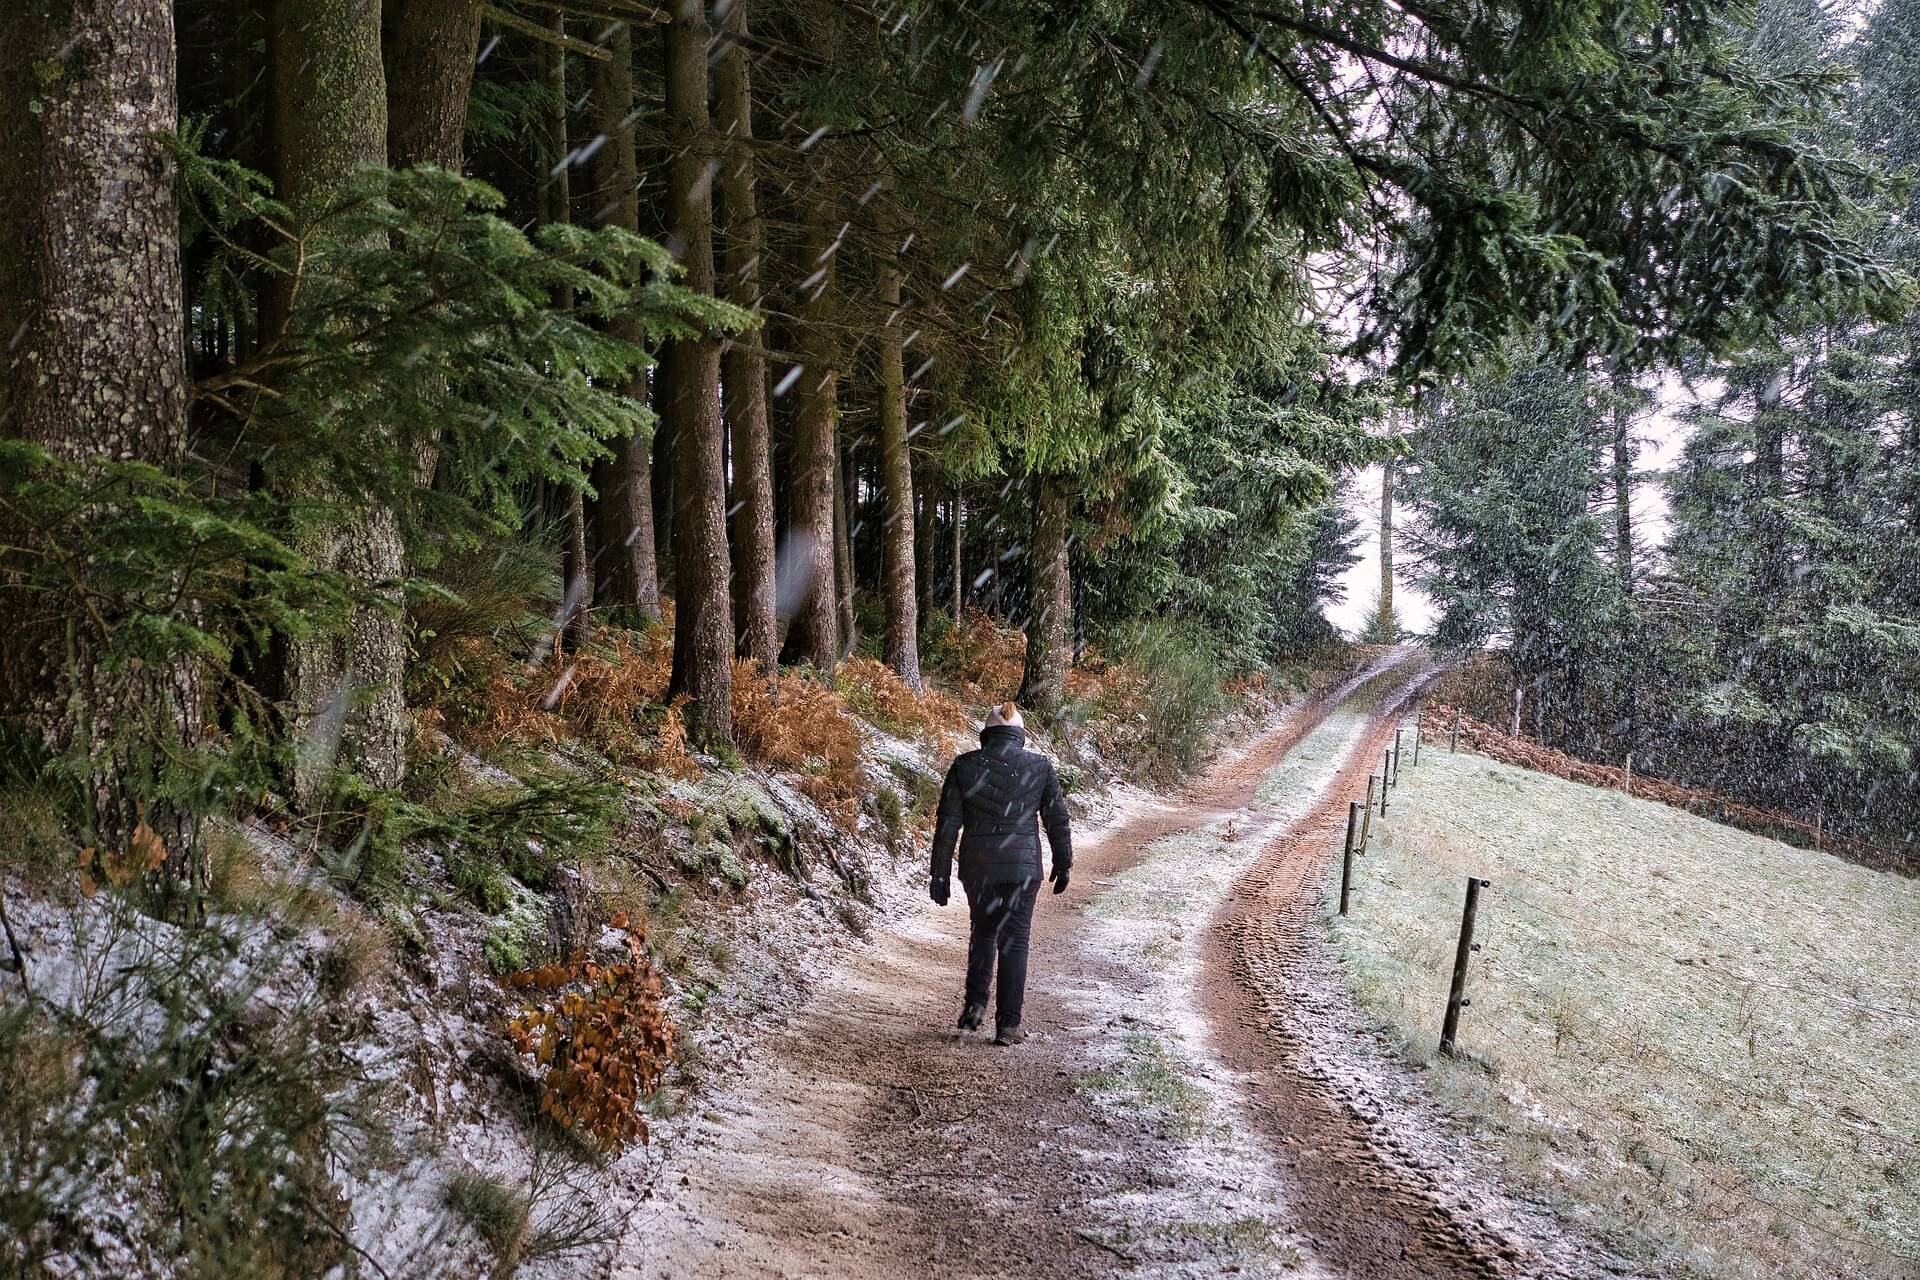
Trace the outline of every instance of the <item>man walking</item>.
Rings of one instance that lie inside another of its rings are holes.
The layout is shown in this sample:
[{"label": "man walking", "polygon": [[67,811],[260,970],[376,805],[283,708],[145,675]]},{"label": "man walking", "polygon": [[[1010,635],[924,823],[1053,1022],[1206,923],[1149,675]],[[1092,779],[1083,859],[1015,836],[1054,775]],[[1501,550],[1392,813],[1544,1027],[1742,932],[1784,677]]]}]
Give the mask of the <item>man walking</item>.
[{"label": "man walking", "polygon": [[1031,921],[1042,873],[1037,825],[1044,822],[1052,855],[1051,879],[1055,895],[1066,890],[1072,859],[1069,816],[1055,768],[1043,755],[1025,749],[1026,733],[1018,708],[1010,701],[988,712],[979,749],[959,756],[950,768],[942,788],[932,849],[929,892],[936,905],[946,906],[950,896],[950,869],[957,842],[960,878],[967,895],[971,926],[963,1008],[957,1025],[963,1030],[979,1029],[998,959],[995,1044],[1017,1045],[1027,1037],[1021,1023]]}]

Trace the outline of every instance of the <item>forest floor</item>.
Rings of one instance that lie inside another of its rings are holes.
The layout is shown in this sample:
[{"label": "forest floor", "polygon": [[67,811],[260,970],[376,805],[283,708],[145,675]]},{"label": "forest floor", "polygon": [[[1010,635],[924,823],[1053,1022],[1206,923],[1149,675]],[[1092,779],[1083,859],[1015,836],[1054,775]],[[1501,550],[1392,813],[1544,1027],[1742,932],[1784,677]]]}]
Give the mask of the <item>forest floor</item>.
[{"label": "forest floor", "polygon": [[1222,756],[1181,796],[1135,802],[1078,839],[1073,884],[1065,898],[1043,895],[1035,920],[1024,1046],[1008,1049],[953,1029],[965,943],[965,906],[919,909],[875,932],[689,1121],[650,1171],[613,1262],[620,1280],[690,1275],[807,1277],[1144,1275],[1519,1276],[1599,1274],[1598,1251],[1476,1173],[1387,1044],[1354,1011],[1331,956],[1320,951],[1323,872],[1350,794],[1432,671],[1414,650],[1396,650]]}]

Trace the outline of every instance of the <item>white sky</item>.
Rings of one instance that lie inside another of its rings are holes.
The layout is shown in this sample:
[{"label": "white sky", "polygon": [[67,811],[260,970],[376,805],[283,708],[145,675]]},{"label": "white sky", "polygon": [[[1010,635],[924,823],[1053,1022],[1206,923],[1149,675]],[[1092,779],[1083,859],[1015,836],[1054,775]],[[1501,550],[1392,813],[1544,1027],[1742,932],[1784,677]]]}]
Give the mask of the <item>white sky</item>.
[{"label": "white sky", "polygon": [[[1667,506],[1660,476],[1676,463],[1687,431],[1678,414],[1697,398],[1677,377],[1667,377],[1655,388],[1656,406],[1638,425],[1639,450],[1633,501],[1637,547],[1651,549],[1665,545]],[[1327,610],[1330,622],[1351,638],[1363,628],[1377,599],[1380,567],[1378,528],[1380,469],[1372,466],[1350,479],[1342,494],[1348,510],[1361,520],[1361,559],[1344,577],[1347,599]],[[1413,633],[1425,633],[1435,620],[1432,602],[1408,580],[1406,553],[1397,546],[1395,604],[1401,627]],[[1412,515],[1396,503],[1395,530],[1404,530]],[[1702,386],[1697,395],[1708,396],[1713,388]]]}]

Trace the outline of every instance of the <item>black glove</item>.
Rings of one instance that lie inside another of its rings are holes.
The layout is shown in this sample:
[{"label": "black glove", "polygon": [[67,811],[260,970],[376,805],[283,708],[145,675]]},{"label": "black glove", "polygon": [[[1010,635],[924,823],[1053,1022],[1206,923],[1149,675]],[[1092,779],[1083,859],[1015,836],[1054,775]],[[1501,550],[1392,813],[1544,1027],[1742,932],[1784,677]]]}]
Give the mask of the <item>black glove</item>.
[{"label": "black glove", "polygon": [[1069,871],[1064,868],[1056,868],[1051,878],[1053,886],[1052,892],[1057,895],[1065,891],[1069,882]]},{"label": "black glove", "polygon": [[932,901],[937,905],[943,907],[947,905],[950,899],[950,881],[946,878],[931,878],[929,882],[929,893]]}]

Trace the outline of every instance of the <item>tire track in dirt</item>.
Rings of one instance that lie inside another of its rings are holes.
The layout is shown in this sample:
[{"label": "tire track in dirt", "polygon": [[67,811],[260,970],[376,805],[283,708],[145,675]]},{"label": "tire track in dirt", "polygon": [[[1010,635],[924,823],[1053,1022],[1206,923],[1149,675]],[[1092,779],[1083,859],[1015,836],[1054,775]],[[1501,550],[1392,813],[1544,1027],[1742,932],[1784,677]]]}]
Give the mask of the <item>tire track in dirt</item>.
[{"label": "tire track in dirt", "polygon": [[[1033,929],[1026,1045],[1010,1051],[953,1031],[965,948],[965,906],[920,911],[880,944],[854,956],[714,1106],[629,1233],[617,1276],[965,1277],[1014,1274],[1057,1279],[1116,1273],[1146,1260],[1101,1234],[1102,1202],[1163,1186],[1183,1155],[1182,1140],[1146,1120],[1099,1113],[1081,1084],[1103,1066],[1124,1027],[1099,1014],[1105,994],[1147,990],[1151,979],[1084,945],[1083,912],[1102,881],[1137,864],[1151,844],[1232,817],[1254,820],[1246,835],[1263,840],[1274,821],[1248,809],[1262,780],[1345,699],[1374,681],[1414,681],[1404,670],[1414,654],[1396,650],[1221,758],[1180,798],[1137,810],[1077,843],[1073,887],[1064,898],[1043,894]],[[1155,1262],[1188,1266],[1184,1274],[1217,1274],[1207,1265],[1217,1241],[1156,1242]]]},{"label": "tire track in dirt", "polygon": [[[1393,740],[1398,712],[1419,695],[1424,682],[1413,682],[1402,690],[1308,813],[1283,831],[1251,868],[1209,928],[1203,985],[1214,1051],[1229,1068],[1261,1083],[1245,1100],[1241,1115],[1273,1145],[1290,1177],[1294,1212],[1319,1258],[1338,1274],[1370,1280],[1426,1280],[1441,1276],[1493,1280],[1589,1274],[1588,1267],[1569,1267],[1483,1218],[1468,1216],[1457,1179],[1444,1178],[1416,1148],[1417,1138],[1390,1125],[1366,1089],[1335,1081],[1315,1059],[1305,1030],[1337,1016],[1353,1026],[1351,996],[1320,938],[1323,885],[1344,838],[1349,801],[1365,796],[1367,775]],[[1561,1240],[1556,1255],[1578,1247]]]}]

